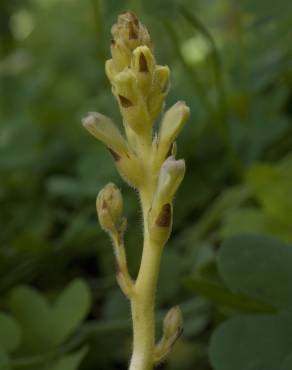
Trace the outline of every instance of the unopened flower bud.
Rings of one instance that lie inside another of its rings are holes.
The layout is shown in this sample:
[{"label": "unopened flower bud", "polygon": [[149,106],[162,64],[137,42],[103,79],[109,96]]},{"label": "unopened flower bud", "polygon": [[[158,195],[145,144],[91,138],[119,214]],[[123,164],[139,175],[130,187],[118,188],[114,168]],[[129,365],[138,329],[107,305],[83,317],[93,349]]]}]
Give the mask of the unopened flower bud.
[{"label": "unopened flower bud", "polygon": [[164,203],[171,202],[184,176],[185,172],[185,160],[177,160],[172,156],[165,160],[161,168],[159,176],[157,190],[155,198],[160,201]]},{"label": "unopened flower bud", "polygon": [[172,203],[174,195],[178,188],[184,176],[185,170],[185,164],[184,160],[176,160],[171,155],[164,163],[161,168],[156,191],[149,214],[149,229],[153,241],[163,246],[169,237],[172,229]]},{"label": "unopened flower bud", "polygon": [[[132,70],[128,69],[116,75],[114,79],[112,84],[113,88],[113,90],[119,100],[120,105],[125,108],[135,105],[136,105],[138,96],[137,98],[138,93],[137,88],[137,82],[134,74]],[[126,103],[125,105],[124,101],[128,101],[127,105]]]},{"label": "unopened flower bud", "polygon": [[149,73],[151,74],[155,65],[155,60],[152,52],[150,48],[146,46],[138,46],[133,52],[133,59],[132,64],[133,68],[136,73]]},{"label": "unopened flower bud", "polygon": [[156,120],[156,119],[164,108],[164,101],[169,89],[169,76],[170,72],[168,66],[163,66],[157,65],[153,73],[152,84],[151,90],[148,99],[148,107],[150,116],[152,120]]},{"label": "unopened flower bud", "polygon": [[133,51],[132,68],[135,73],[139,90],[139,91],[145,98],[149,94],[152,86],[153,78],[153,72],[155,65],[155,60],[152,51],[146,46],[139,46]]},{"label": "unopened flower bud", "polygon": [[95,112],[89,112],[87,116],[82,120],[83,126],[94,136],[102,142],[114,153],[120,157],[125,155],[128,151],[126,142],[119,130],[116,126],[111,119],[99,113]]},{"label": "unopened flower bud", "polygon": [[[140,22],[136,15],[132,12],[128,12],[121,14],[118,18],[117,23],[113,25],[111,32],[113,37],[111,44],[112,62],[114,66],[114,75],[128,68],[131,64],[132,52],[134,49],[142,45],[145,45],[151,48],[151,42],[149,34],[145,26],[142,24]],[[108,73],[107,74],[110,80],[112,80]]]},{"label": "unopened flower bud", "polygon": [[183,328],[183,319],[181,310],[179,306],[175,306],[169,310],[166,315],[163,322],[163,335],[165,340],[168,340],[172,338],[178,339],[176,338],[181,335]]},{"label": "unopened flower bud", "polygon": [[97,197],[96,204],[97,212],[99,220],[101,226],[105,231],[114,233],[119,231],[121,223],[123,226],[123,220],[122,216],[123,208],[123,201],[121,193],[114,183],[108,183],[99,193]]},{"label": "unopened flower bud", "polygon": [[169,86],[169,81],[170,71],[168,66],[157,65],[154,72],[154,83],[156,83],[158,88],[162,94],[166,94],[168,92]]},{"label": "unopened flower bud", "polygon": [[159,155],[163,158],[169,150],[169,148],[176,138],[183,127],[186,121],[189,117],[190,113],[189,107],[182,101],[180,101],[175,104],[164,114],[160,128],[159,133],[159,149],[158,147]]},{"label": "unopened flower bud", "polygon": [[134,132],[138,134],[142,134],[150,128],[152,124],[147,108],[146,103],[139,91],[136,77],[134,73],[130,68],[116,75],[113,82],[113,91],[117,98],[119,103],[121,113],[124,119],[124,123],[130,127]]},{"label": "unopened flower bud", "polygon": [[111,50],[113,65],[115,66],[116,72],[117,73],[121,72],[122,71],[128,67],[131,61],[131,50],[124,44],[122,40],[112,40],[111,45]]},{"label": "unopened flower bud", "polygon": [[118,16],[117,22],[112,28],[112,35],[114,40],[120,41],[127,47],[131,50],[133,50],[140,45],[146,45],[151,48],[151,40],[148,32],[146,27],[141,23],[136,15],[132,12],[128,11]]}]

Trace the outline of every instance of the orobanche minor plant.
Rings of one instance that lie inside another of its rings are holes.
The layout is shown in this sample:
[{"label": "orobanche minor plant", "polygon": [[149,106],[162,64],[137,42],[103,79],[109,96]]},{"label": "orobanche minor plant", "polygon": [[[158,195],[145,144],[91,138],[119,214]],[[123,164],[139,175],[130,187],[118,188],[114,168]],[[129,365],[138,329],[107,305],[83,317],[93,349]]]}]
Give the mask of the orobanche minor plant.
[{"label": "orobanche minor plant", "polygon": [[154,309],[157,280],[159,272],[161,255],[172,229],[173,198],[184,176],[185,170],[185,160],[175,160],[176,146],[175,140],[189,116],[189,109],[184,102],[179,101],[164,113],[158,132],[153,133],[153,124],[163,110],[165,97],[169,89],[169,67],[157,65],[153,53],[152,43],[147,29],[132,12],[126,12],[118,17],[117,23],[112,27],[111,59],[106,62],[105,70],[111,84],[113,93],[118,102],[123,121],[126,140],[111,119],[99,113],[90,113],[83,121],[85,128],[94,136],[105,144],[113,156],[117,168],[122,178],[139,193],[143,215],[144,241],[141,263],[137,278],[134,282],[129,275],[123,237],[126,227],[126,220],[123,216],[123,200],[119,189],[112,183],[107,184],[97,196],[97,213],[102,228],[109,233],[113,243],[117,266],[117,280],[122,290],[131,303],[133,326],[133,353],[129,370],[149,370],[165,358],[182,332],[182,315],[178,306],[171,309],[164,318],[162,339],[155,345],[155,318]]}]

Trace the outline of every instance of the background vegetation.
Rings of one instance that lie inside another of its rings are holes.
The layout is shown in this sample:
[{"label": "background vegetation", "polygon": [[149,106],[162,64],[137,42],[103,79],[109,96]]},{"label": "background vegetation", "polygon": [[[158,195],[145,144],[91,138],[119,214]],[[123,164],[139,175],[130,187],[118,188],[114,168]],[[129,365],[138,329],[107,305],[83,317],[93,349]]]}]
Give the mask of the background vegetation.
[{"label": "background vegetation", "polygon": [[[120,181],[109,155],[100,144],[89,136],[79,123],[87,111],[99,111],[120,121],[117,109],[104,73],[104,62],[109,56],[110,27],[120,12],[132,8],[150,29],[159,63],[169,65],[172,72],[172,88],[167,100],[167,106],[182,98],[191,108],[191,118],[179,140],[179,156],[187,160],[187,174],[175,203],[174,234],[164,253],[157,300],[159,318],[163,317],[164,310],[178,303],[184,309],[185,333],[162,370],[207,370],[211,369],[268,370],[291,369],[292,352],[291,331],[283,333],[288,323],[276,311],[290,311],[292,292],[288,285],[291,281],[292,205],[292,2],[288,0],[149,0],[145,1],[83,0],[1,0],[0,5],[0,346],[0,369],[93,370],[125,369],[131,349],[131,323],[128,304],[116,285],[111,244],[96,222],[95,199],[98,190],[109,181],[115,181],[123,190],[129,224],[126,240],[131,271],[135,275],[140,257],[141,219],[135,194]],[[259,338],[280,337],[276,342],[266,343],[253,355],[264,359],[253,366],[241,359],[247,359],[247,353],[237,353],[236,343],[241,337],[243,349],[252,337],[257,345]],[[213,335],[210,358],[208,351],[211,335],[222,321],[228,324]],[[227,239],[220,251],[217,265],[218,247]],[[243,253],[248,245],[250,253]]]}]

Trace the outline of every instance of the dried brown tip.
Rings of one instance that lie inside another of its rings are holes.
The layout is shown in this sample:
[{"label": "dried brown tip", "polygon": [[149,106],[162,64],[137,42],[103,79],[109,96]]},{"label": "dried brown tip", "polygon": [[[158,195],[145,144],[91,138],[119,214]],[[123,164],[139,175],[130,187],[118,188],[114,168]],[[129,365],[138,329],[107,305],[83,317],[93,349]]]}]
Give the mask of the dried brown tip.
[{"label": "dried brown tip", "polygon": [[135,28],[135,24],[131,21],[128,23],[129,33],[129,38],[130,40],[134,39],[138,39],[138,34]]},{"label": "dried brown tip", "polygon": [[116,162],[119,161],[121,157],[114,151],[110,148],[109,147],[107,148],[111,154],[113,158]]},{"label": "dried brown tip", "polygon": [[131,11],[128,11],[127,14],[130,21],[134,23],[138,28],[139,26],[139,20],[135,13]]},{"label": "dried brown tip", "polygon": [[169,227],[171,223],[171,215],[172,213],[171,206],[168,202],[167,204],[164,204],[156,220],[156,225],[160,227]]},{"label": "dried brown tip", "polygon": [[120,104],[121,104],[123,108],[128,108],[132,106],[133,106],[132,101],[127,98],[121,95],[119,95]]},{"label": "dried brown tip", "polygon": [[147,61],[144,54],[142,53],[140,53],[139,60],[139,71],[142,72],[146,72],[150,71],[148,69]]}]

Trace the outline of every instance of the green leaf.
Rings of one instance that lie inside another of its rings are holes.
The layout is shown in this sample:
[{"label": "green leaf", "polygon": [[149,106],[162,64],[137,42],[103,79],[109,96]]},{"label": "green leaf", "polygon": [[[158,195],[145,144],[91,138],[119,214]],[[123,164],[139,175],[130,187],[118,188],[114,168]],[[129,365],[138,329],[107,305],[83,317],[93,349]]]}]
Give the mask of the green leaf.
[{"label": "green leaf", "polygon": [[283,168],[274,166],[267,164],[258,164],[253,166],[248,170],[246,180],[249,187],[267,214],[287,224],[291,227],[292,211],[292,200],[291,196],[292,180],[292,172],[291,168]]},{"label": "green leaf", "polygon": [[220,234],[225,238],[235,235],[245,233],[252,233],[269,235],[274,237],[279,238],[284,241],[292,242],[292,229],[290,224],[285,221],[269,216],[263,209],[256,207],[242,207],[228,213],[223,221],[223,225]]},{"label": "green leaf", "polygon": [[16,321],[15,319],[8,315],[3,313],[0,313],[0,344],[3,348],[4,349],[9,352],[17,348],[20,342],[21,336],[21,331],[19,325]]},{"label": "green leaf", "polygon": [[46,367],[46,370],[77,370],[82,360],[86,354],[87,353],[87,349],[88,348],[84,347],[82,349],[77,352],[66,355],[62,357],[58,360],[51,366]]},{"label": "green leaf", "polygon": [[227,213],[223,221],[223,225],[221,230],[221,234],[224,238],[243,233],[267,233],[269,230],[268,226],[269,226],[267,217],[263,211],[255,207],[242,207]]},{"label": "green leaf", "polygon": [[25,349],[34,353],[52,348],[60,344],[77,328],[88,312],[90,305],[90,293],[86,283],[78,279],[72,282],[61,294],[53,306],[50,306],[43,296],[34,289],[27,287],[19,287],[14,290],[11,295],[10,302],[11,309],[14,315],[19,322],[22,328],[24,334],[23,339]]},{"label": "green leaf", "polygon": [[253,316],[239,316],[225,322],[216,330],[211,339],[210,352],[211,363],[215,370],[278,370],[279,366],[291,351],[292,345],[292,319],[284,316],[258,315]]},{"label": "green leaf", "polygon": [[222,284],[217,283],[209,281],[205,279],[199,278],[193,278],[189,280],[188,285],[190,288],[200,295],[218,304],[232,309],[244,312],[274,312],[273,306],[271,307],[255,300],[243,294],[238,293],[234,293],[227,288]]},{"label": "green leaf", "polygon": [[69,285],[61,294],[54,305],[52,309],[52,318],[54,325],[54,333],[50,333],[53,335],[55,344],[59,344],[63,342],[79,325],[88,313],[91,303],[91,298],[89,289],[86,283],[83,280],[77,279],[72,282]]},{"label": "green leaf", "polygon": [[42,350],[46,350],[53,346],[52,337],[52,321],[50,308],[43,296],[33,289],[28,287],[17,287],[12,292],[10,299],[10,305],[12,313],[20,324],[23,332],[23,341],[26,349],[35,353]]},{"label": "green leaf", "polygon": [[283,308],[292,307],[292,286],[288,283],[292,281],[292,249],[290,245],[270,237],[257,235],[246,235],[235,236],[225,240],[219,252],[218,261],[219,272],[221,277],[229,289],[236,293],[241,293],[249,296],[262,302],[270,304],[274,307]]}]

